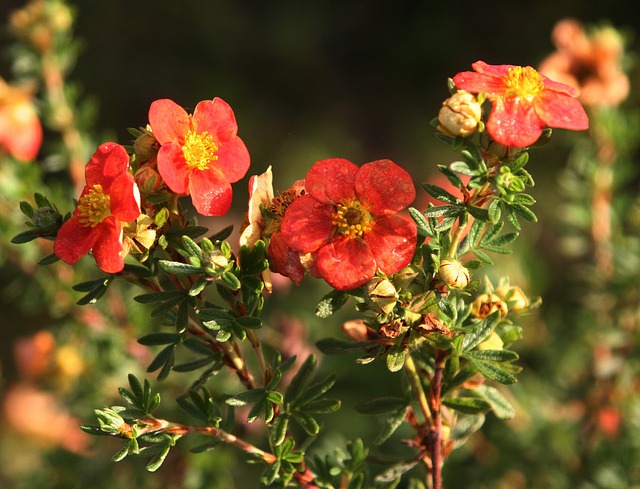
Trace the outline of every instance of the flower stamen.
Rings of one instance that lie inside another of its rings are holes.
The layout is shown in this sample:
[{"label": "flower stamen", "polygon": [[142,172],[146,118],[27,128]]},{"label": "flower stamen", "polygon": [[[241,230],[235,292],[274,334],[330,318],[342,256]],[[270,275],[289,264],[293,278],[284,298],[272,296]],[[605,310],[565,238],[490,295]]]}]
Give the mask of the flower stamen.
[{"label": "flower stamen", "polygon": [[373,217],[369,211],[369,206],[356,199],[344,199],[336,205],[332,218],[332,224],[336,226],[338,233],[345,234],[351,237],[362,237],[363,234],[370,231],[373,225]]},{"label": "flower stamen", "polygon": [[210,162],[219,159],[215,153],[219,150],[214,142],[212,136],[206,132],[196,133],[190,130],[185,137],[182,151],[187,165],[190,169],[207,170]]},{"label": "flower stamen", "polygon": [[544,89],[544,83],[540,74],[534,69],[530,67],[525,67],[517,66],[509,69],[505,77],[506,91],[506,97],[522,98],[531,101]]},{"label": "flower stamen", "polygon": [[96,184],[84,195],[80,198],[77,207],[80,216],[78,221],[85,227],[95,227],[105,219],[111,215],[110,200],[110,196],[105,194],[101,185]]}]

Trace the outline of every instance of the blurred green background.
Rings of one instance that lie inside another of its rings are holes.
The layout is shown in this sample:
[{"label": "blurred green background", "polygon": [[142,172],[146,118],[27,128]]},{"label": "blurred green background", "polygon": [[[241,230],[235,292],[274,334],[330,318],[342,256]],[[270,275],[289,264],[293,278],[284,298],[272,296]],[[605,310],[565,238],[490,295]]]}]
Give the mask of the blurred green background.
[{"label": "blurred green background", "polygon": [[[330,157],[344,157],[358,164],[387,157],[410,170],[416,183],[436,177],[436,165],[449,163],[457,156],[435,139],[429,123],[448,94],[446,80],[480,59],[492,64],[536,65],[554,49],[549,36],[556,21],[570,16],[588,24],[608,22],[630,35],[629,52],[635,57],[640,29],[636,2],[567,0],[470,2],[386,1],[117,1],[70,1],[76,12],[75,33],[83,48],[71,76],[83,98],[96,102],[96,140],[130,143],[129,127],[145,126],[150,102],[167,97],[190,109],[200,100],[220,96],[234,108],[241,136],[252,155],[252,175],[273,166],[275,187],[283,189],[302,177],[315,160]],[[561,381],[553,379],[555,359],[562,359],[566,340],[554,341],[553,335],[561,332],[562,312],[581,291],[567,290],[566,259],[559,253],[557,209],[562,200],[556,184],[576,136],[560,131],[552,147],[533,151],[530,170],[538,183],[532,192],[539,203],[536,207],[541,223],[525,227],[515,256],[498,259],[499,270],[545,301],[541,312],[526,320],[526,340],[514,349],[522,353],[525,370],[511,391],[519,406],[517,418],[508,424],[489,417],[484,431],[450,460],[445,476],[448,488],[640,487],[639,475],[630,472],[638,446],[618,445],[627,458],[607,465],[605,476],[574,473],[576,435],[564,421],[551,420],[543,407],[547,397],[568,398]],[[88,458],[17,437],[0,423],[0,487],[15,488],[145,487],[222,488],[258,487],[243,479],[247,473],[244,456],[226,449],[169,462],[158,474],[145,474],[143,463],[127,460],[114,466],[107,458],[119,448],[109,440],[97,440],[94,457]],[[87,376],[89,385],[69,396],[84,400],[69,408],[81,421],[90,421],[91,409],[113,401],[102,396],[114,395],[136,364],[124,362],[117,350],[127,348],[127,332],[102,332],[104,345],[73,323],[77,313],[50,314],[37,292],[56,283],[28,287],[17,267],[5,260],[0,271],[0,346],[3,388],[13,385],[17,375],[13,357],[14,341],[51,325],[59,336],[96,349],[80,351],[83,357],[99,356],[108,371]],[[353,367],[353,357],[327,360],[324,369],[340,372],[335,394],[344,397],[346,411],[361,399],[395,389],[395,378],[379,366]],[[322,321],[313,317],[313,307],[326,289],[307,280],[302,287],[272,298],[266,311],[276,318],[283,313],[308,326],[311,340],[339,334],[340,318]],[[327,427],[326,448],[338,439],[359,436],[370,440],[381,426],[375,420],[354,415]],[[245,206],[247,178],[235,186],[235,208],[228,221],[238,221]],[[589,356],[582,351],[560,361],[565,372],[582,369]],[[149,321],[142,309],[124,315],[141,331]],[[0,9],[0,22],[23,2],[3,0]],[[0,60],[0,75],[10,79],[12,61],[6,52]],[[640,86],[637,66],[631,66],[631,86]],[[5,31],[0,46],[14,42]],[[637,95],[632,95],[630,105],[637,105]]]}]

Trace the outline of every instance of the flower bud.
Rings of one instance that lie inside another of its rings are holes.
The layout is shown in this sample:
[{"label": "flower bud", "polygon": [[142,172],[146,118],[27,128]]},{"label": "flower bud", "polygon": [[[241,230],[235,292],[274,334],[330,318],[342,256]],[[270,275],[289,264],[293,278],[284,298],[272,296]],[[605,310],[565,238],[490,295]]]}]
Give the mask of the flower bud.
[{"label": "flower bud", "polygon": [[441,279],[447,286],[455,288],[465,288],[468,284],[470,280],[470,276],[468,271],[459,261],[451,259],[445,259],[441,261],[438,273]]},{"label": "flower bud", "polygon": [[509,312],[519,313],[529,307],[529,300],[519,286],[502,286],[495,290],[495,294],[507,303]]},{"label": "flower bud", "polygon": [[49,234],[56,234],[62,223],[62,217],[56,209],[49,207],[40,207],[35,210],[32,219],[33,225],[40,231]]},{"label": "flower bud", "polygon": [[499,311],[501,317],[505,317],[508,311],[507,304],[501,300],[499,296],[493,293],[489,294],[484,293],[477,297],[472,304],[471,310],[471,314],[479,319],[483,319],[496,311]]},{"label": "flower bud", "polygon": [[480,343],[477,347],[478,350],[499,350],[503,349],[504,344],[502,340],[498,334],[493,331],[486,340]]},{"label": "flower bud", "polygon": [[144,164],[154,160],[156,157],[160,146],[153,134],[149,130],[141,129],[142,133],[134,140],[134,153],[139,164]]},{"label": "flower bud", "polygon": [[458,91],[449,98],[444,101],[438,115],[438,129],[445,134],[452,136],[460,136],[465,137],[475,132],[481,119],[482,115],[481,105],[473,94],[465,91]]},{"label": "flower bud", "polygon": [[163,186],[163,181],[158,172],[149,166],[143,166],[135,173],[134,178],[136,183],[143,194],[151,194],[159,190]]},{"label": "flower bud", "polygon": [[397,293],[395,288],[391,281],[385,278],[375,277],[367,283],[367,291],[369,299],[373,305],[375,310],[384,314],[390,313],[393,309],[397,301]]}]

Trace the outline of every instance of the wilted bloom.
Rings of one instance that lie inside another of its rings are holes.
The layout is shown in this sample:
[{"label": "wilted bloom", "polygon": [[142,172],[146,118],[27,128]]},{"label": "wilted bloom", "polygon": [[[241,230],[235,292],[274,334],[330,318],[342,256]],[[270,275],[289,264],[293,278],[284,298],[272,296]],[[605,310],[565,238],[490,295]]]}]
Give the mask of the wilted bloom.
[{"label": "wilted bloom", "polygon": [[452,136],[460,136],[465,137],[475,132],[482,117],[482,108],[475,95],[464,90],[460,90],[444,101],[438,115],[438,129],[445,134]]},{"label": "wilted bloom", "polygon": [[149,122],[155,138],[161,146],[157,156],[157,164],[158,170],[167,186],[176,194],[190,195],[197,212],[208,216],[220,216],[225,214],[231,206],[232,194],[231,184],[243,178],[250,166],[250,156],[244,143],[237,135],[237,123],[233,112],[229,105],[220,98],[198,102],[192,116],[170,99],[155,100],[151,105],[149,112]]},{"label": "wilted bloom", "polygon": [[[304,193],[304,180],[298,180],[287,190],[274,195],[272,170],[270,165],[263,174],[252,176],[249,182],[249,205],[239,240],[239,244],[252,247],[257,240],[268,238],[267,253],[272,271],[288,277],[299,286],[305,274],[305,269],[301,261],[300,253],[292,249],[283,241],[280,231],[282,219],[289,205]],[[267,288],[270,289],[270,277],[263,275],[263,279]]]},{"label": "wilted bloom", "polygon": [[472,315],[478,318],[483,319],[495,312],[498,311],[501,317],[506,316],[508,309],[507,304],[499,298],[500,297],[493,293],[485,293],[477,297],[472,304],[471,311]]},{"label": "wilted bloom", "polygon": [[345,159],[333,158],[316,162],[306,175],[305,182],[306,193],[294,201],[287,209],[281,227],[282,237],[287,246],[301,253],[311,253],[315,259],[314,274],[325,280],[337,290],[348,290],[365,284],[373,277],[378,269],[387,275],[399,271],[411,261],[416,245],[417,230],[415,224],[397,214],[415,199],[415,189],[408,173],[390,160],[378,160],[359,167]]},{"label": "wilted bloom", "polygon": [[588,118],[581,104],[576,98],[579,92],[576,88],[551,80],[530,67],[507,65],[492,65],[479,61],[472,65],[475,72],[459,72],[453,79],[457,88],[475,93],[485,93],[493,106],[486,125],[487,131],[495,141],[506,146],[527,147],[536,142],[545,127],[560,128],[575,130],[583,130],[588,128]]},{"label": "wilted bloom", "polygon": [[0,77],[0,149],[5,151],[17,159],[23,161],[33,160],[37,155],[42,142],[43,133],[41,124],[31,99],[32,95],[30,91],[9,85]]},{"label": "wilted bloom", "polygon": [[85,169],[86,184],[78,201],[77,207],[72,216],[62,226],[58,232],[54,245],[54,253],[66,263],[73,264],[91,250],[98,266],[107,273],[116,273],[122,270],[124,266],[123,239],[122,222],[135,221],[140,214],[139,190],[135,184],[133,175],[129,172],[129,157],[124,147],[115,143],[103,143],[95,152]]},{"label": "wilted bloom", "polygon": [[609,26],[599,27],[587,32],[579,21],[572,19],[564,19],[557,23],[552,32],[552,38],[557,50],[542,61],[539,71],[548,77],[579,89],[580,93],[578,99],[583,103],[590,106],[607,105],[617,105],[626,99],[630,90],[630,83],[628,77],[622,68],[624,53],[624,39],[618,31]]}]

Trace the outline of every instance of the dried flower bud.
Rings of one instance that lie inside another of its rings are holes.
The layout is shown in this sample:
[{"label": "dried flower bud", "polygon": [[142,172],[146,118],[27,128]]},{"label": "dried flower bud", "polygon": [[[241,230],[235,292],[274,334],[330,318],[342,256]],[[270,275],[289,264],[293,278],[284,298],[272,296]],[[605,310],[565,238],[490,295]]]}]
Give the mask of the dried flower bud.
[{"label": "dried flower bud", "polygon": [[478,318],[483,319],[496,311],[499,311],[501,317],[506,316],[508,309],[507,304],[501,300],[499,296],[493,293],[489,294],[485,293],[477,297],[472,304],[471,311],[472,315]]},{"label": "dried flower bud", "polygon": [[509,312],[517,313],[529,308],[529,300],[519,286],[503,286],[495,290],[495,294],[500,297],[503,301],[507,303]]},{"label": "dried flower bud", "polygon": [[363,321],[359,319],[347,321],[342,325],[342,330],[345,335],[354,341],[358,342],[367,341],[368,339],[368,331],[369,329]]},{"label": "dried flower bud", "polygon": [[438,115],[438,129],[445,134],[453,136],[460,136],[465,137],[475,132],[481,119],[482,115],[481,105],[474,94],[462,90],[453,94],[451,97],[444,101]]},{"label": "dried flower bud", "polygon": [[451,259],[445,259],[441,261],[438,273],[441,279],[447,286],[455,288],[465,288],[468,284],[470,280],[470,276],[468,271],[459,261]]}]

